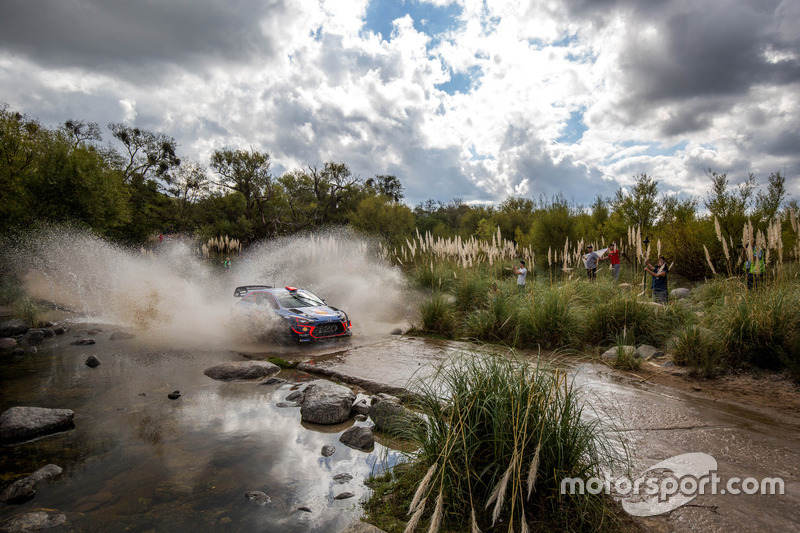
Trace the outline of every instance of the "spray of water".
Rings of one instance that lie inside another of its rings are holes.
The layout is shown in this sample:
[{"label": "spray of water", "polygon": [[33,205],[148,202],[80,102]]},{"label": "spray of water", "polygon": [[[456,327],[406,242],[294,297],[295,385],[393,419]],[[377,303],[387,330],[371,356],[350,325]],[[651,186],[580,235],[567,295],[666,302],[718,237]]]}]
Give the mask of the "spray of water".
[{"label": "spray of water", "polygon": [[197,244],[188,239],[170,238],[147,250],[127,249],[75,228],[60,226],[35,230],[6,248],[6,265],[13,265],[30,296],[51,302],[82,315],[82,319],[115,325],[172,343],[205,344],[211,337],[225,342],[243,338],[253,326],[252,321],[243,321],[235,312],[234,288],[241,285],[262,284],[276,286],[292,286],[310,289],[331,305],[346,310],[356,327],[356,335],[373,332],[386,333],[390,327],[407,323],[411,307],[411,300],[400,271],[379,258],[375,244],[344,231],[271,240],[253,246],[241,255],[233,258],[232,268],[224,270],[202,258]]}]

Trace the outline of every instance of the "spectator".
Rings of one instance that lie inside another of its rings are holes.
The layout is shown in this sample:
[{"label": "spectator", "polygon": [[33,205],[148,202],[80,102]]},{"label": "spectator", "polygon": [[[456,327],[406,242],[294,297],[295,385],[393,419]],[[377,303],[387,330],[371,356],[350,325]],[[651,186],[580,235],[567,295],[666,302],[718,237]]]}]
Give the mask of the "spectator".
[{"label": "spectator", "polygon": [[525,267],[525,262],[521,259],[519,262],[519,267],[513,269],[513,273],[518,276],[517,281],[517,285],[520,292],[524,292],[526,282],[527,270]]},{"label": "spectator", "polygon": [[666,263],[666,259],[662,256],[659,256],[657,268],[653,266],[648,260],[646,263],[645,270],[653,276],[652,287],[655,302],[657,303],[666,304],[668,300],[667,279],[668,267]]},{"label": "spectator", "polygon": [[584,257],[584,261],[587,272],[588,279],[593,282],[596,278],[597,265],[599,258],[598,254],[594,252],[592,244],[587,246],[587,253]]},{"label": "spectator", "polygon": [[615,283],[618,282],[619,275],[620,271],[620,257],[619,259],[620,252],[616,247],[615,243],[610,243],[608,250],[608,256],[599,258],[599,261],[609,260],[611,266],[613,278]]}]

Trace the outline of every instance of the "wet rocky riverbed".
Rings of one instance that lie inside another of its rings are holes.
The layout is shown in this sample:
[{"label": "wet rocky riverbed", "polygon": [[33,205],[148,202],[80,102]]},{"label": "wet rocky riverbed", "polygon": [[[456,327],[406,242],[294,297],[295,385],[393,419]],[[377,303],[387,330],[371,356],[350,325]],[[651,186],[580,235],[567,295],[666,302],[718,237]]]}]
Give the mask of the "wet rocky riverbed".
[{"label": "wet rocky riverbed", "polygon": [[[371,425],[368,420],[326,426],[301,423],[299,408],[285,399],[299,386],[322,375],[344,382],[400,387],[429,375],[433,367],[456,350],[473,349],[468,345],[380,333],[357,336],[349,342],[302,347],[272,347],[252,343],[223,347],[199,338],[193,346],[165,349],[157,339],[118,338],[115,327],[72,323],[68,332],[42,342],[36,354],[2,357],[0,411],[18,405],[73,409],[75,429],[5,449],[0,463],[3,485],[48,464],[60,465],[64,472],[37,484],[35,497],[26,503],[0,506],[0,521],[44,509],[51,516],[64,516],[66,530],[185,531],[340,531],[361,516],[360,502],[369,495],[364,479],[396,463],[400,453],[378,442],[372,452],[357,451],[338,442],[343,432],[353,425]],[[665,514],[635,519],[647,530],[664,531],[793,530],[800,526],[800,448],[800,421],[794,414],[762,409],[657,384],[592,363],[573,358],[566,361],[589,406],[604,406],[601,415],[618,427],[632,449],[633,472],[642,472],[659,461],[694,451],[715,457],[721,478],[780,476],[786,485],[784,495],[705,494]],[[205,369],[223,362],[265,359],[272,355],[301,362],[304,371],[282,370],[278,375],[286,383],[220,382],[203,375]],[[93,354],[101,364],[91,369],[85,362]],[[336,449],[331,456],[321,453],[326,445]],[[71,344],[90,337],[96,344]],[[167,397],[179,390],[177,400]]]}]

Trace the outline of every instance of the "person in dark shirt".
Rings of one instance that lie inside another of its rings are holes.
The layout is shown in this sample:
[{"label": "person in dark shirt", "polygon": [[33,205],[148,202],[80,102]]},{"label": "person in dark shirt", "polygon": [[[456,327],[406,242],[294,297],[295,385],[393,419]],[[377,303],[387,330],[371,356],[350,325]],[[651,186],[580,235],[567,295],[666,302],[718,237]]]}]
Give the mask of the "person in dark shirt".
[{"label": "person in dark shirt", "polygon": [[668,300],[667,280],[668,268],[666,260],[663,256],[659,256],[657,265],[655,268],[648,260],[646,263],[645,270],[653,276],[652,286],[655,302],[665,304]]}]

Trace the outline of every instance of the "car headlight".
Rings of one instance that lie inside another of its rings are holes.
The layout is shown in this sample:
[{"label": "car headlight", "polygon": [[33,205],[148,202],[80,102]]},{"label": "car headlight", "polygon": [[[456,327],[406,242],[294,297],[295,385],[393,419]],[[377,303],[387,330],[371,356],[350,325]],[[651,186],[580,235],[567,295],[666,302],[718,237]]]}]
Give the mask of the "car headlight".
[{"label": "car headlight", "polygon": [[298,316],[293,316],[292,318],[295,322],[296,324],[301,325],[306,325],[313,324],[315,320],[307,318]]}]

